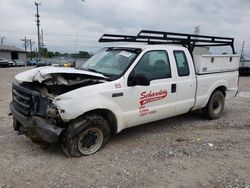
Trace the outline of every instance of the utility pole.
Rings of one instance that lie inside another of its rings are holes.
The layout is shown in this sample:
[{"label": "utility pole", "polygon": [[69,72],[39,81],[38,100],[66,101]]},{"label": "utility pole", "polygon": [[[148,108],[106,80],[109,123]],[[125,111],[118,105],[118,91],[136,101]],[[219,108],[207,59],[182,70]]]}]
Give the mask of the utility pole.
[{"label": "utility pole", "polygon": [[43,49],[44,47],[44,41],[43,38],[44,40],[43,33],[43,29],[41,29],[41,45]]},{"label": "utility pole", "polygon": [[[35,42],[30,39],[27,39],[27,43],[30,48],[30,53],[32,53],[32,46]],[[32,60],[32,55],[30,55],[30,59]]]},{"label": "utility pole", "polygon": [[33,40],[29,39],[27,41],[29,45],[30,49],[30,52],[32,52],[32,41]]},{"label": "utility pole", "polygon": [[26,37],[23,39],[20,40],[24,42],[24,46],[26,52],[27,50],[28,40],[30,39],[26,39]]},{"label": "utility pole", "polygon": [[200,33],[200,25],[196,25],[195,27],[194,25],[194,35],[199,35]]},{"label": "utility pole", "polygon": [[31,39],[27,40],[29,41],[30,51],[31,53],[33,50],[32,46],[35,44],[35,41],[32,41]]},{"label": "utility pole", "polygon": [[40,27],[39,29],[40,25],[40,19],[39,10],[38,6],[42,4],[40,3],[35,2],[36,10],[37,11],[36,15],[35,15],[37,19],[36,18],[37,27],[38,41],[38,59],[40,60],[41,55],[40,52],[41,52],[40,49]]},{"label": "utility pole", "polygon": [[41,51],[41,55],[43,58],[44,54],[44,49],[45,45],[44,42],[43,29],[41,29],[41,40],[40,38],[41,45],[40,43]]},{"label": "utility pole", "polygon": [[73,64],[73,67],[76,67],[77,63],[77,55],[78,51],[77,53],[78,43],[78,34],[76,31],[76,44],[75,49],[76,47],[76,51],[75,54],[76,52],[75,56],[75,60]]},{"label": "utility pole", "polygon": [[243,41],[242,46],[241,54],[240,58],[243,59],[244,59],[244,51],[245,41]]},{"label": "utility pole", "polygon": [[3,45],[3,40],[4,42],[5,37],[1,37],[1,45]]}]

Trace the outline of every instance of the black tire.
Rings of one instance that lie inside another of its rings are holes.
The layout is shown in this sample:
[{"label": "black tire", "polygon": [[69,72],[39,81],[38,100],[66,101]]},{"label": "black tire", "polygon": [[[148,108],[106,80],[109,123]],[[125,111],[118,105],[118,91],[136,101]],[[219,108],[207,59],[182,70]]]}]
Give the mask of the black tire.
[{"label": "black tire", "polygon": [[202,109],[203,111],[203,115],[208,119],[216,119],[220,118],[222,113],[224,109],[225,101],[225,97],[222,91],[217,90],[215,91],[214,91],[209,100],[206,106]]},{"label": "black tire", "polygon": [[87,115],[83,117],[78,118],[70,123],[67,128],[61,136],[61,148],[64,153],[69,156],[74,157],[79,157],[84,156],[91,155],[100,150],[107,142],[110,135],[110,129],[106,119],[98,115],[93,114],[91,115]]}]

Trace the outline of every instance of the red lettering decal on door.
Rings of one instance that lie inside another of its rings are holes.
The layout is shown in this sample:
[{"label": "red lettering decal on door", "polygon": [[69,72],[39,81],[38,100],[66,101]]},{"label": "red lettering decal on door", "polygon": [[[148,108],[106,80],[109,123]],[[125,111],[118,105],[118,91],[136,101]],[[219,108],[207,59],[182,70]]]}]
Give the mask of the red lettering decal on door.
[{"label": "red lettering decal on door", "polygon": [[140,105],[143,106],[148,103],[149,103],[163,99],[166,97],[167,97],[167,91],[165,90],[161,90],[157,92],[151,92],[153,91],[147,92],[145,91],[141,93],[140,101]]}]

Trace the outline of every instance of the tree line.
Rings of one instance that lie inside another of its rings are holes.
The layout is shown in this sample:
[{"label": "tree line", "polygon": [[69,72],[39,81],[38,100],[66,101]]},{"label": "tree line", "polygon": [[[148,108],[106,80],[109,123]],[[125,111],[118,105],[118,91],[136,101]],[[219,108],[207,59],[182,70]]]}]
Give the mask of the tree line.
[{"label": "tree line", "polygon": [[[77,58],[90,58],[93,54],[90,52],[84,51],[80,51],[77,53],[61,53],[57,51],[56,52],[50,51],[46,48],[42,48],[41,51],[41,56],[45,58],[51,58],[61,56]],[[37,56],[37,52],[35,51],[33,51],[27,54],[28,58],[36,58]]]}]

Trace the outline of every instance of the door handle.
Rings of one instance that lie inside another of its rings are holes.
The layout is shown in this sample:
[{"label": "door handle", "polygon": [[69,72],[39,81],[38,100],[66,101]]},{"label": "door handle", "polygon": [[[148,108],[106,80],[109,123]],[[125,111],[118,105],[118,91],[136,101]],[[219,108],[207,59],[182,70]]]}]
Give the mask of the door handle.
[{"label": "door handle", "polygon": [[171,87],[171,93],[175,93],[176,91],[176,84],[172,84]]}]

